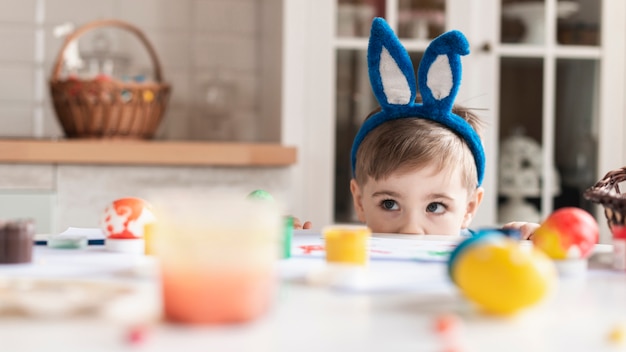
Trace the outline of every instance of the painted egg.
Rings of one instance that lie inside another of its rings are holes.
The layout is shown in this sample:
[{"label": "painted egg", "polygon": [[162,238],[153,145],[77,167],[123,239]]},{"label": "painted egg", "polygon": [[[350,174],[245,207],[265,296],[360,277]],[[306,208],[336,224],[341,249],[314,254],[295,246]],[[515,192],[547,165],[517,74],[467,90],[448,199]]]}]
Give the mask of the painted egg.
[{"label": "painted egg", "polygon": [[450,256],[449,265],[449,272],[454,282],[459,288],[465,297],[475,303],[486,313],[501,315],[510,315],[516,313],[541,301],[553,288],[557,281],[557,273],[554,265],[550,259],[542,252],[533,248],[523,248],[519,242],[504,235],[492,232],[484,235],[468,239],[460,244]]},{"label": "painted egg", "polygon": [[101,221],[102,228],[107,238],[116,239],[130,239],[143,238],[145,226],[154,223],[155,217],[148,202],[140,198],[129,197],[118,199],[114,201],[106,208]]},{"label": "painted egg", "polygon": [[268,192],[260,189],[252,191],[247,198],[250,199],[264,200],[273,201],[273,196]]},{"label": "painted egg", "polygon": [[532,240],[535,246],[543,251],[550,257],[554,259],[578,259],[587,258],[591,253],[599,237],[599,229],[598,224],[594,217],[586,211],[579,208],[571,207],[565,207],[557,210],[550,215],[540,226],[533,235]]}]

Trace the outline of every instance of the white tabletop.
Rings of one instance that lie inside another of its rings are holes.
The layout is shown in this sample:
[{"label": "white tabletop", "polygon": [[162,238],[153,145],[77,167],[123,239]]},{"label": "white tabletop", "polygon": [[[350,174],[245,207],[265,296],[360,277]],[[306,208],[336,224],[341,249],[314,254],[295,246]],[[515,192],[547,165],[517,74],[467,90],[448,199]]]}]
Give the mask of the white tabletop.
[{"label": "white tabletop", "polygon": [[[109,253],[96,248],[85,250],[56,250],[38,247],[32,265],[0,266],[0,280],[54,279],[83,280],[88,277],[93,282],[128,284],[136,289],[123,300],[94,314],[70,317],[38,317],[4,314],[0,318],[0,350],[8,351],[331,351],[445,351],[453,341],[463,351],[625,351],[626,346],[611,341],[607,336],[619,324],[626,324],[626,273],[606,269],[596,262],[582,277],[561,280],[557,291],[539,306],[513,318],[499,318],[482,315],[471,306],[447,280],[445,263],[372,260],[369,267],[371,280],[370,285],[322,287],[309,285],[302,276],[323,267],[324,261],[318,258],[292,258],[279,262],[279,286],[271,310],[258,319],[246,324],[192,327],[169,324],[158,320],[160,309],[158,281],[153,271],[154,261],[146,257]],[[451,313],[463,321],[458,336],[452,341],[437,333],[434,327],[437,318]],[[126,338],[130,327],[152,320],[147,326],[145,340],[139,344],[130,344]]]}]

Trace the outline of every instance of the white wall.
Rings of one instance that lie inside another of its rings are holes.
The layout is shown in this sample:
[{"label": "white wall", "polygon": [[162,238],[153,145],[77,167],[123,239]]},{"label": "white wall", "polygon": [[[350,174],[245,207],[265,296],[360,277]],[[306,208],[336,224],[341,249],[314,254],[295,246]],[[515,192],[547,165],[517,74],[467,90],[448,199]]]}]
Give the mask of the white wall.
[{"label": "white wall", "polygon": [[[259,31],[262,2],[255,0],[4,0],[0,2],[0,137],[61,137],[62,132],[50,103],[47,84],[51,69],[63,39],[54,37],[52,31],[54,27],[65,22],[70,22],[78,26],[95,19],[116,18],[133,23],[144,31],[155,47],[162,63],[166,80],[173,84],[173,97],[157,138],[170,139],[229,139],[247,141],[263,140],[256,131],[256,122],[259,116],[259,105],[260,68],[263,64],[258,57],[261,44]],[[230,121],[230,131],[211,133],[213,126],[202,114],[198,106],[202,89],[219,70],[222,79],[232,84],[236,93]],[[151,68],[144,49],[129,33],[111,30],[118,52],[132,56],[137,72]],[[79,43],[81,50],[91,51],[90,35],[84,35]]]}]

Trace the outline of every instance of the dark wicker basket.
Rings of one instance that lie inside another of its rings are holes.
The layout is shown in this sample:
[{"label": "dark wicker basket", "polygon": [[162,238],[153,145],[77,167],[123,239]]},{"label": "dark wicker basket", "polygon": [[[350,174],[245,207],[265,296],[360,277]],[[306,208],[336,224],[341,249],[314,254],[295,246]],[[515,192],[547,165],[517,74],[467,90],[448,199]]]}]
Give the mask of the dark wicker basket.
[{"label": "dark wicker basket", "polygon": [[608,172],[603,179],[599,181],[593,186],[586,190],[584,194],[585,198],[595,203],[600,204],[604,207],[604,211],[608,224],[611,229],[615,226],[622,226],[626,225],[626,194],[622,194],[619,188],[619,183],[626,180],[626,166],[619,169]]},{"label": "dark wicker basket", "polygon": [[[50,82],[51,94],[57,117],[67,137],[72,138],[109,138],[148,139],[153,137],[163,117],[171,91],[170,85],[163,82],[160,62],[153,47],[141,30],[131,24],[117,20],[99,20],[87,24],[79,28],[67,37],[56,59]],[[98,27],[116,27],[133,32],[147,49],[153,63],[155,72],[155,82],[124,82],[113,78],[84,80],[70,77],[66,79],[60,79],[64,53],[70,43],[85,33]]]}]

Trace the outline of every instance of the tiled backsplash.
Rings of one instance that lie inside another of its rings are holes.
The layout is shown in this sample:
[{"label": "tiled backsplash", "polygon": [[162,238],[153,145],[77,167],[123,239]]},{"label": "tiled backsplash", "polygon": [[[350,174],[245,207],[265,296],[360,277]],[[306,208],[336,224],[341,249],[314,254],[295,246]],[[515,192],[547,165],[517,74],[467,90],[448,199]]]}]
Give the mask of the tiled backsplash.
[{"label": "tiled backsplash", "polygon": [[69,227],[97,227],[103,210],[114,199],[131,196],[143,198],[153,202],[153,196],[165,191],[193,192],[218,202],[222,199],[215,196],[216,192],[227,192],[236,197],[244,198],[254,189],[265,189],[281,204],[286,206],[291,185],[288,169],[277,167],[187,167],[88,165],[18,165],[0,164],[0,218],[34,218],[38,233],[58,233]]},{"label": "tiled backsplash", "polygon": [[[262,38],[259,32],[262,1],[254,0],[29,0],[2,0],[0,4],[0,137],[62,137],[63,133],[54,113],[48,92],[48,82],[53,64],[64,39],[53,36],[54,27],[70,21],[75,27],[96,19],[115,18],[127,21],[139,27],[147,36],[155,47],[162,64],[165,78],[173,87],[173,93],[167,113],[157,135],[158,139],[191,139],[256,141],[264,138],[255,134],[260,106],[260,47]],[[219,71],[219,80],[230,83],[234,88],[234,102],[229,118],[221,124],[209,116],[201,107],[202,91],[212,79],[216,79]],[[144,70],[151,68],[145,49],[131,34],[116,31],[119,42],[114,43],[116,51],[129,55],[137,67]],[[81,50],[90,50],[89,36],[85,35],[78,43]]]}]

